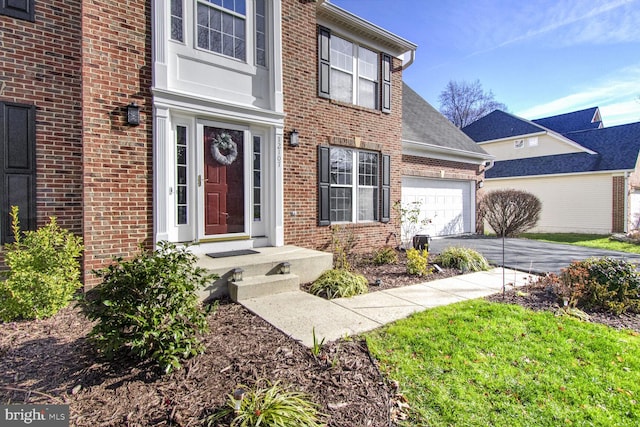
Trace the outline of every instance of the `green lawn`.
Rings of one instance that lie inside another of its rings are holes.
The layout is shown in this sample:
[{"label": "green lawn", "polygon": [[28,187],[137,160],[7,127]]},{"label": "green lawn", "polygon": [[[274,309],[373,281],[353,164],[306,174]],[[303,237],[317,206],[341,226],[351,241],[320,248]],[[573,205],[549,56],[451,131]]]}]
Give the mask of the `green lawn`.
[{"label": "green lawn", "polygon": [[456,426],[636,426],[640,425],[640,335],[626,331],[618,331],[601,325],[586,323],[567,317],[557,317],[548,312],[535,313],[517,306],[473,300],[421,312],[366,335],[369,346],[387,376],[399,382],[401,392],[406,396],[411,407],[409,419],[401,425]]},{"label": "green lawn", "polygon": [[634,253],[640,253],[640,245],[610,240],[608,235],[565,233],[526,233],[519,236],[528,239],[575,245],[603,249]]}]

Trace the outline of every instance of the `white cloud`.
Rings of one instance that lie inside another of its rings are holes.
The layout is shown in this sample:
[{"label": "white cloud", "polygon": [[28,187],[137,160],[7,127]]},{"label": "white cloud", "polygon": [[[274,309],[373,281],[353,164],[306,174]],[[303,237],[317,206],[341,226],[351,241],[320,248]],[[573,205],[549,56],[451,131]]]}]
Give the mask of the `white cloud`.
[{"label": "white cloud", "polygon": [[631,122],[640,121],[640,102],[638,98],[640,94],[640,64],[624,69],[600,81],[594,82],[591,86],[580,87],[572,93],[554,100],[519,111],[516,115],[529,119],[535,119],[579,110],[596,106],[600,107],[601,113],[605,126],[609,126]]}]

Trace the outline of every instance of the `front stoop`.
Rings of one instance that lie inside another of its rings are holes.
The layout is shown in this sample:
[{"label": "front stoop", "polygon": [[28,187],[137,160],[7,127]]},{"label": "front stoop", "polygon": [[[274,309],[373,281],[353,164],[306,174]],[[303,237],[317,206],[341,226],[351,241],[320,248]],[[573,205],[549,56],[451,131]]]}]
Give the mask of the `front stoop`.
[{"label": "front stoop", "polygon": [[281,293],[299,290],[300,280],[298,276],[290,273],[291,274],[283,274],[265,275],[249,277],[239,281],[228,280],[228,288],[231,299],[235,302],[239,302],[243,300]]},{"label": "front stoop", "polygon": [[[198,293],[202,301],[229,295],[234,301],[283,292],[288,292],[299,289],[299,284],[313,282],[325,271],[332,268],[334,256],[330,253],[293,246],[273,247],[252,248],[259,253],[221,258],[212,258],[203,254],[199,255],[197,265],[210,273],[217,274],[219,278]],[[238,268],[243,270],[241,282],[232,282],[233,271]],[[290,266],[290,274],[280,274],[283,262],[288,262]]]}]

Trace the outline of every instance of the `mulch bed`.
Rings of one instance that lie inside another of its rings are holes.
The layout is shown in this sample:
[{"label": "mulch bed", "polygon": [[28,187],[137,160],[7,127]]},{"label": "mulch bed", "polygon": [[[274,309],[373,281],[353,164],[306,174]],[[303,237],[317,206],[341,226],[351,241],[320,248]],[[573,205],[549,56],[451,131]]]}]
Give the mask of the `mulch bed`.
[{"label": "mulch bed", "polygon": [[[394,426],[396,390],[383,379],[364,342],[358,338],[342,340],[325,344],[319,357],[314,359],[311,352],[238,304],[222,301],[217,311],[209,316],[210,333],[203,337],[207,352],[186,362],[183,369],[165,376],[161,375],[153,366],[122,358],[110,363],[101,359],[86,338],[92,325],[77,307],[69,307],[47,320],[0,324],[0,403],[70,404],[72,426],[139,426],[156,425],[189,426],[200,425],[203,419],[224,403],[227,395],[240,384],[250,386],[261,379],[278,380],[296,390],[308,393],[321,408],[328,426]],[[380,278],[381,286],[371,287],[372,291],[448,277],[461,273],[452,269],[421,278],[404,273],[404,264],[381,266],[360,263],[359,270],[372,282]],[[555,299],[544,289],[533,286],[507,292],[504,302],[518,304],[537,310],[557,310]],[[591,320],[615,327],[629,328],[640,332],[640,316],[610,316],[591,313]],[[503,302],[502,293],[487,299]]]}]

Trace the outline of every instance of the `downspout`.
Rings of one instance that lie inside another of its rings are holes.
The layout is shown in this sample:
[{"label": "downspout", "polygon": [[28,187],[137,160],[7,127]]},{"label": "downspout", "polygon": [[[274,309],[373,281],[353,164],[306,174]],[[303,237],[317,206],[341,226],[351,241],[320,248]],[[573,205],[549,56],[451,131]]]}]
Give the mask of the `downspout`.
[{"label": "downspout", "polygon": [[[403,62],[402,69],[403,71],[407,68],[413,63],[415,59],[415,55],[416,51],[414,50],[410,50],[410,58],[407,62]],[[406,54],[408,52],[405,52],[405,56]]]},{"label": "downspout", "polygon": [[484,171],[485,173],[495,165],[495,161],[496,160],[492,159],[487,161],[484,163],[488,162],[489,164],[487,167],[485,164],[485,169]]}]

